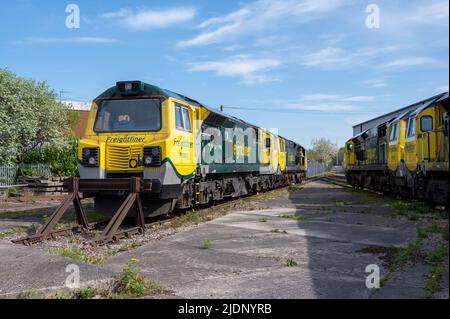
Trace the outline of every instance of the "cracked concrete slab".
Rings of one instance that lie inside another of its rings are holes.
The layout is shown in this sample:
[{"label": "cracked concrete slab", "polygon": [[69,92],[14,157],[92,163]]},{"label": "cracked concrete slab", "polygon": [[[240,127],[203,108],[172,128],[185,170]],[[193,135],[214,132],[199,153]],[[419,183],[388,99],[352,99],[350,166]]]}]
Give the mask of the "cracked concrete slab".
[{"label": "cracked concrete slab", "polygon": [[[360,252],[366,246],[400,247],[416,237],[416,223],[406,220],[397,221],[382,213],[376,214],[355,212],[354,206],[344,211],[344,205],[335,202],[358,202],[352,195],[336,186],[320,182],[313,182],[286,198],[274,200],[272,207],[284,201],[282,208],[235,212],[157,242],[147,244],[135,250],[112,257],[104,264],[107,269],[118,271],[129,258],[138,258],[144,275],[156,280],[174,291],[176,295],[187,298],[371,298],[375,293],[364,285],[367,275],[365,271],[367,264],[377,264],[385,272],[378,254]],[[416,298],[424,286],[398,281],[396,288],[406,290],[399,297]],[[336,209],[331,213],[317,208],[327,204]],[[301,215],[305,218],[301,220],[279,217],[283,215]],[[293,260],[297,265],[288,268],[288,260]],[[202,249],[206,240],[210,243],[208,249]],[[412,272],[424,276],[423,271]]]},{"label": "cracked concrete slab", "polygon": [[107,284],[116,275],[110,271],[103,269],[67,258],[56,256],[50,254],[34,248],[10,243],[3,240],[0,244],[0,298],[17,297],[19,293],[32,291],[65,289],[65,282],[67,277],[72,271],[66,273],[66,267],[71,264],[75,264],[79,267],[80,281],[80,286],[95,286],[103,283]]}]

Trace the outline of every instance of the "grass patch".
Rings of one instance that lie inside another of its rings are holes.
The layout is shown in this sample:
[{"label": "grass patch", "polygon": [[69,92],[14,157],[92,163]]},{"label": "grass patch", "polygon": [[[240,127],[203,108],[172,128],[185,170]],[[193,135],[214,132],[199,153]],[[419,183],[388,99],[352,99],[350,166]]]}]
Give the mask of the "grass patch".
[{"label": "grass patch", "polygon": [[15,227],[10,229],[9,229],[3,232],[0,232],[0,238],[4,238],[7,237],[12,236],[19,233],[27,233],[28,227]]},{"label": "grass patch", "polygon": [[109,220],[111,217],[112,216],[104,213],[93,211],[88,211],[90,212],[86,212],[87,218],[89,222],[101,222]]},{"label": "grass patch", "polygon": [[269,220],[265,217],[261,217],[259,220],[259,222],[260,222],[264,223],[268,221]]},{"label": "grass patch", "polygon": [[78,292],[78,298],[76,299],[91,299],[95,297],[98,294],[96,289],[89,287],[85,287],[87,288],[81,288]]},{"label": "grass patch", "polygon": [[289,257],[286,261],[286,266],[289,267],[296,267],[298,265],[296,261],[294,259],[290,258]]},{"label": "grass patch", "polygon": [[48,249],[49,252],[56,255],[82,261],[83,262],[99,266],[103,264],[103,263],[110,254],[105,255],[101,256],[98,256],[89,252],[83,251],[77,247],[71,247],[68,246],[60,248],[52,248]]},{"label": "grass patch", "polygon": [[288,192],[295,192],[300,190],[303,189],[303,186],[297,185],[293,185],[288,187]]},{"label": "grass patch", "polygon": [[211,241],[209,239],[205,239],[203,242],[202,247],[201,245],[201,249],[205,249],[204,250],[211,248]]},{"label": "grass patch", "polygon": [[441,232],[443,238],[447,241],[449,241],[449,227],[447,226],[443,228]]},{"label": "grass patch", "polygon": [[448,245],[441,245],[435,250],[429,254],[429,261],[434,263],[438,263],[444,261],[445,258],[448,257]]},{"label": "grass patch", "polygon": [[295,220],[300,221],[304,220],[304,216],[302,215],[293,215],[286,214],[278,216],[281,218],[285,218]]},{"label": "grass patch", "polygon": [[0,213],[0,219],[18,219],[30,217],[35,217],[41,219],[43,219],[46,214],[41,212],[25,211],[21,211],[17,212],[4,212]]},{"label": "grass patch", "polygon": [[276,229],[272,229],[271,232],[274,233],[280,233],[287,234],[287,231],[285,230]]},{"label": "grass patch", "polygon": [[426,284],[425,291],[425,298],[432,298],[435,292],[439,291],[442,289],[440,285],[441,278],[445,271],[442,265],[438,264],[433,266],[430,271],[430,275]]},{"label": "grass patch", "polygon": [[428,213],[432,213],[433,211],[432,207],[422,202],[407,202],[398,200],[388,205],[394,209],[394,213],[393,217],[397,217],[400,216],[405,217],[410,220],[417,220],[423,215]]},{"label": "grass patch", "polygon": [[419,239],[414,242],[410,243],[404,248],[400,249],[396,255],[394,257],[392,261],[391,267],[391,271],[395,270],[407,263],[408,261],[412,261],[414,262],[423,259],[423,257],[421,253],[420,252],[420,248],[421,240]]},{"label": "grass patch", "polygon": [[144,276],[140,275],[140,268],[138,265],[139,260],[135,258],[131,258],[125,265],[121,272],[118,276],[116,284],[112,293],[108,297],[138,297],[144,295],[154,295],[163,293],[167,291],[164,287],[160,286],[159,284],[152,280],[147,280]]}]

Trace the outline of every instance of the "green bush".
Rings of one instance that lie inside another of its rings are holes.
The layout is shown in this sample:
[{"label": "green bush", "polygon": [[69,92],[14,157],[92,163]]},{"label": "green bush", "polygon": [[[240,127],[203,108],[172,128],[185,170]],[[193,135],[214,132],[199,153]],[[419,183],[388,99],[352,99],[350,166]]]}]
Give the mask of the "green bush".
[{"label": "green bush", "polygon": [[[78,176],[77,157],[78,140],[74,138],[70,138],[67,145],[62,146],[52,145],[39,149],[34,149],[27,154],[24,160],[24,164],[37,164],[46,163],[50,165],[52,175],[57,176]],[[30,175],[35,175],[33,174],[23,174],[19,173],[19,176]]]}]

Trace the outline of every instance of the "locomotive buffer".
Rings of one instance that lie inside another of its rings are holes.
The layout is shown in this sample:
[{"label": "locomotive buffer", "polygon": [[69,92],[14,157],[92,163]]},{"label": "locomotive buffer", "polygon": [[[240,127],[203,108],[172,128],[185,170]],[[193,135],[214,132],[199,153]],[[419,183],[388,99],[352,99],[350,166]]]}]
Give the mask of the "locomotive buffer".
[{"label": "locomotive buffer", "polygon": [[[28,245],[62,236],[68,235],[85,230],[91,230],[98,225],[95,223],[89,223],[81,204],[79,193],[88,193],[94,191],[123,191],[129,194],[122,204],[112,217],[100,235],[95,238],[89,243],[95,245],[103,245],[111,242],[115,242],[123,238],[127,238],[135,234],[142,234],[145,230],[145,224],[143,210],[140,198],[140,193],[151,190],[151,180],[145,180],[136,177],[128,178],[96,179],[81,179],[74,177],[67,180],[64,186],[69,193],[68,195],[60,205],[40,228],[36,234],[14,240],[13,243]],[[72,202],[76,213],[78,225],[75,227],[64,229],[54,229],[57,224],[65,214]],[[135,226],[124,230],[118,229],[132,208],[134,210]]]}]

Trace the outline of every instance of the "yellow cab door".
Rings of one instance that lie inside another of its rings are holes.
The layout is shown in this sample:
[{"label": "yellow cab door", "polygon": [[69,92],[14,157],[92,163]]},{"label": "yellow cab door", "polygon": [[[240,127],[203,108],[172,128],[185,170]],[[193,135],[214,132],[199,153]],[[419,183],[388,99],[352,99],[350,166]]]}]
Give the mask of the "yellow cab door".
[{"label": "yellow cab door", "polygon": [[392,171],[396,171],[398,167],[399,159],[400,161],[399,154],[399,122],[393,122],[395,123],[391,123],[388,127],[388,137],[389,135],[388,144],[388,168]]},{"label": "yellow cab door", "polygon": [[352,141],[348,141],[345,146],[345,162],[347,166],[354,166],[355,164],[355,159],[354,144]]},{"label": "yellow cab door", "polygon": [[279,155],[278,159],[281,171],[284,172],[286,167],[286,140],[282,138],[279,138],[279,147],[280,145],[279,151]]},{"label": "yellow cab door", "polygon": [[260,137],[260,147],[261,149],[260,153],[261,159],[261,164],[264,165],[269,165],[270,160],[270,156],[271,142],[270,134],[262,130],[259,131]]},{"label": "yellow cab door", "polygon": [[419,129],[417,139],[418,137],[418,145],[419,160],[427,162],[436,161],[436,133],[435,128],[436,126],[434,112],[433,113],[434,108],[428,108],[423,111],[419,113],[418,118]]},{"label": "yellow cab door", "polygon": [[173,145],[171,149],[171,156],[169,157],[172,161],[179,174],[184,175],[188,175],[194,172],[196,167],[195,154],[195,144],[194,139],[195,121],[193,120],[195,117],[195,109],[187,104],[175,102],[173,104],[174,123],[175,129],[173,132]]},{"label": "yellow cab door", "polygon": [[416,132],[415,133],[416,125],[416,119],[414,115],[406,120],[405,139],[404,160],[407,168],[411,171],[415,171],[417,165]]},{"label": "yellow cab door", "polygon": [[278,156],[280,147],[279,142],[279,138],[276,136],[272,134],[268,134],[270,135],[270,160],[272,165],[271,165],[273,170],[276,171],[278,170],[279,161],[279,157]]}]

